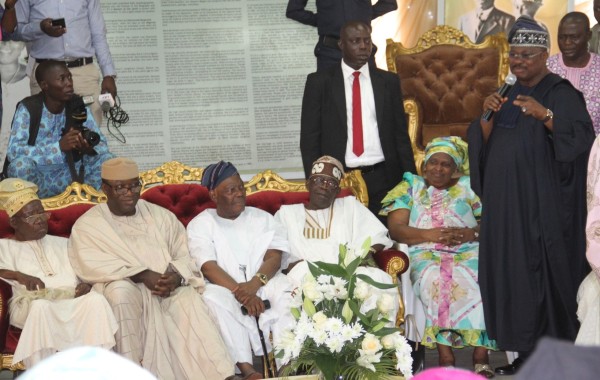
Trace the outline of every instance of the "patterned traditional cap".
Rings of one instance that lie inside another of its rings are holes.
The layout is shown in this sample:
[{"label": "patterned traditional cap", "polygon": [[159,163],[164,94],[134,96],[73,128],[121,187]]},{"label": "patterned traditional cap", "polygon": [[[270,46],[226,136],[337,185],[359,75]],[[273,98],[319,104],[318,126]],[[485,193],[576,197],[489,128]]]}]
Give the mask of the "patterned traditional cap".
[{"label": "patterned traditional cap", "polygon": [[201,184],[206,187],[210,190],[214,190],[218,185],[226,179],[239,173],[238,172],[234,165],[229,162],[221,161],[210,165],[205,168],[202,177]]},{"label": "patterned traditional cap", "polygon": [[344,174],[343,166],[340,161],[330,156],[323,156],[312,163],[312,169],[310,177],[317,175],[329,176],[335,179],[339,182]]},{"label": "patterned traditional cap", "polygon": [[431,156],[437,153],[446,153],[453,159],[459,171],[467,176],[469,173],[468,146],[466,142],[459,137],[455,136],[450,136],[448,137],[441,137],[435,138],[429,142],[425,149],[424,165],[431,157]]},{"label": "patterned traditional cap", "polygon": [[128,158],[121,157],[117,157],[106,161],[102,164],[101,171],[101,178],[107,180],[127,180],[139,177],[139,171],[138,166],[135,161]]},{"label": "patterned traditional cap", "polygon": [[9,178],[0,182],[0,208],[6,211],[9,217],[11,217],[21,210],[26,205],[32,201],[40,199],[37,195],[38,187],[33,183],[17,178]]},{"label": "patterned traditional cap", "polygon": [[508,41],[510,46],[519,47],[538,47],[548,49],[550,48],[550,39],[548,33],[545,28],[530,17],[522,16],[516,20],[508,35]]}]

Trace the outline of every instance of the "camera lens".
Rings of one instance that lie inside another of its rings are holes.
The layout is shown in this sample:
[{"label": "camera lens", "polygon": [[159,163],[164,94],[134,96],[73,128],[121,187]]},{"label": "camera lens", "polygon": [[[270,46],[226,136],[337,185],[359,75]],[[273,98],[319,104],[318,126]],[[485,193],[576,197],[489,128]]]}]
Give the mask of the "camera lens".
[{"label": "camera lens", "polygon": [[82,136],[87,142],[91,147],[93,147],[99,144],[100,140],[100,135],[86,128],[82,131]]}]

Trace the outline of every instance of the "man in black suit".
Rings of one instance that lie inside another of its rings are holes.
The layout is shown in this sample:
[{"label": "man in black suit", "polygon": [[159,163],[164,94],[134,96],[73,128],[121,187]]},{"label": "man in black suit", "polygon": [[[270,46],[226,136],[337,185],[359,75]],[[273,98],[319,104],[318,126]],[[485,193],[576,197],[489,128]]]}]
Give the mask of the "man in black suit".
[{"label": "man in black suit", "polygon": [[474,42],[479,43],[483,42],[484,38],[488,35],[496,34],[503,31],[507,34],[510,29],[515,22],[515,18],[511,15],[499,9],[494,6],[494,0],[479,0],[479,5],[475,10],[465,14],[460,18],[460,29]]},{"label": "man in black suit", "polygon": [[348,170],[360,169],[368,187],[369,209],[377,215],[381,207],[381,201],[388,191],[400,181],[404,172],[408,171],[416,173],[414,159],[408,132],[399,79],[397,75],[376,68],[368,63],[372,49],[370,25],[360,21],[350,21],[341,28],[339,47],[342,53],[342,62],[329,69],[310,74],[307,79],[302,106],[300,146],[306,178],[310,176],[313,162],[325,154],[340,160]]},{"label": "man in black suit", "polygon": [[374,4],[369,0],[316,0],[316,12],[305,10],[308,0],[288,0],[286,16],[301,23],[318,28],[319,39],[315,47],[314,53],[317,58],[317,70],[322,70],[339,64],[342,57],[338,46],[340,29],[347,22],[353,20],[361,20],[370,26],[371,20],[397,9],[397,0],[379,0]]}]

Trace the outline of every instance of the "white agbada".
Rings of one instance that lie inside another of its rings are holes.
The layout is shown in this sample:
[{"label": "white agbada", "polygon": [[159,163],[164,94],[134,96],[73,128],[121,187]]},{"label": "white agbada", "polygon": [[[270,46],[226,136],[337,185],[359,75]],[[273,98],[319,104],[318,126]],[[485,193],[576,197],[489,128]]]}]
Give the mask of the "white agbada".
[{"label": "white agbada", "polygon": [[27,291],[25,286],[14,280],[6,280],[13,288],[13,301],[10,305],[10,324],[23,329],[13,359],[14,364],[23,361],[27,369],[45,358],[65,349],[82,345],[96,346],[109,349],[115,345],[114,335],[118,326],[109,304],[103,296],[93,290],[81,297],[74,298],[75,288],[79,282],[70,264],[67,253],[68,239],[47,235],[41,239],[30,241],[20,241],[9,239],[0,239],[0,269],[16,271],[39,278],[45,285],[45,291]]},{"label": "white agbada", "polygon": [[[106,204],[95,206],[79,218],[73,227],[69,245],[69,255],[76,273],[105,294],[119,323],[119,331],[117,335],[117,351],[147,369],[161,379],[175,379],[214,380],[223,379],[234,374],[234,365],[201,296],[204,286],[204,281],[189,254],[184,227],[170,211],[139,199],[134,216],[114,216]],[[134,283],[128,278],[147,269],[162,274],[169,269],[178,272],[188,286],[180,286],[168,297],[162,298],[152,294],[143,283]]]},{"label": "white agbada", "polygon": [[[286,227],[291,255],[283,265],[284,269],[290,263],[300,260],[304,260],[296,265],[287,275],[295,286],[301,286],[302,281],[309,270],[306,261],[320,261],[337,264],[340,244],[347,244],[352,248],[359,249],[367,238],[371,237],[371,245],[381,244],[386,248],[392,247],[393,242],[388,236],[388,231],[382,223],[364,206],[354,197],[348,196],[335,199],[331,210],[330,208],[329,238],[306,238],[303,231],[306,226],[306,213],[304,204],[282,205],[275,215],[275,219]],[[367,275],[377,282],[391,284],[392,280],[390,276],[380,269],[367,267],[358,267],[357,273]],[[389,317],[390,321],[395,321],[399,306],[399,295],[396,289],[380,290],[394,297],[394,309]],[[377,292],[365,301],[361,308],[363,311],[376,307]]]},{"label": "white agbada", "polygon": [[600,345],[600,280],[598,274],[593,270],[583,281],[579,288],[577,296],[578,308],[577,312],[578,318],[581,324],[575,343],[578,345],[585,345],[596,346]]},{"label": "white agbada", "polygon": [[[194,218],[187,227],[190,251],[200,268],[208,261],[214,261],[237,282],[245,282],[253,277],[261,266],[265,253],[269,248],[285,252],[289,250],[285,232],[281,225],[275,221],[272,215],[264,211],[251,207],[246,207],[244,212],[234,220],[219,217],[214,209],[207,209]],[[242,315],[240,304],[229,290],[221,286],[208,283],[205,290],[204,297],[212,313],[217,316],[221,333],[236,363],[252,363],[252,349],[257,356],[263,354],[255,318]],[[278,273],[264,286],[259,289],[258,296],[271,302],[271,307],[259,316],[259,323],[266,339],[267,349],[271,350],[268,337],[271,330],[275,343],[286,328],[290,328],[294,321],[290,313],[291,285],[285,276]],[[244,274],[243,266],[247,267]]]}]

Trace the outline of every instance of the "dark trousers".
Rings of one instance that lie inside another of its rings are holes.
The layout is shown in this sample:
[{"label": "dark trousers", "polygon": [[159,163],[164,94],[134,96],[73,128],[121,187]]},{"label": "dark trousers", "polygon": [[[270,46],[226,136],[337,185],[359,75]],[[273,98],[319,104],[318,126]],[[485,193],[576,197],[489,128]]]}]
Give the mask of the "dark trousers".
[{"label": "dark trousers", "polygon": [[387,182],[385,162],[381,165],[377,165],[372,171],[363,171],[362,175],[367,186],[367,191],[369,198],[369,203],[368,208],[383,224],[387,226],[387,217],[381,216],[378,214],[381,209],[381,202],[383,199],[391,189],[388,185]]}]

